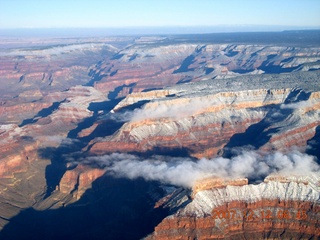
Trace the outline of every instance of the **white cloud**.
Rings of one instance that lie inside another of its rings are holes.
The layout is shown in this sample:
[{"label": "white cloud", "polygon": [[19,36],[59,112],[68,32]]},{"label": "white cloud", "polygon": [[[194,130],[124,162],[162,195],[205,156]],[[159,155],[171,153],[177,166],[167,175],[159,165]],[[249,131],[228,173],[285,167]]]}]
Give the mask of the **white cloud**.
[{"label": "white cloud", "polygon": [[300,102],[285,104],[281,104],[280,107],[282,109],[298,109],[310,107],[312,106],[312,103],[309,101],[300,101]]},{"label": "white cloud", "polygon": [[154,180],[169,184],[186,187],[192,187],[196,180],[210,176],[235,178],[239,177],[260,178],[272,173],[278,172],[288,174],[305,175],[309,173],[319,171],[319,166],[314,160],[312,156],[295,151],[285,154],[277,152],[269,155],[265,155],[252,151],[247,151],[231,159],[219,157],[211,159],[206,159],[194,160],[187,158],[176,158],[159,156],[155,156],[149,159],[140,159],[136,156],[128,154],[122,154],[116,153],[108,155],[83,159],[81,161],[87,164],[94,163],[106,168],[109,173],[119,177],[125,177],[131,179],[141,177],[147,180]]},{"label": "white cloud", "polygon": [[152,119],[167,118],[180,119],[184,117],[191,116],[208,108],[212,106],[219,106],[225,104],[231,104],[232,99],[224,98],[212,98],[212,96],[203,96],[205,97],[189,98],[185,98],[175,99],[176,102],[164,101],[153,102],[145,105],[143,109],[137,109],[132,112],[131,121],[140,121],[146,119]]},{"label": "white cloud", "polygon": [[58,144],[60,144],[60,146],[69,146],[80,142],[79,140],[75,139],[67,138],[63,136],[57,135],[54,135],[50,136],[46,136],[45,138],[39,137],[37,137],[38,140],[43,141],[54,142]]}]

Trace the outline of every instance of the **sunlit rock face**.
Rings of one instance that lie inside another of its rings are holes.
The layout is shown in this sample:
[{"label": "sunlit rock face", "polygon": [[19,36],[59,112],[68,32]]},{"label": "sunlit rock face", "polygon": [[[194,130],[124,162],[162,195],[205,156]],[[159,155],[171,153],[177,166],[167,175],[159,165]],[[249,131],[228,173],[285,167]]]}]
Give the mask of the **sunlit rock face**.
[{"label": "sunlit rock face", "polygon": [[[52,153],[56,151],[55,149],[62,148],[58,151],[71,151],[66,149],[72,149],[76,150],[75,144],[79,144],[79,140],[67,138],[68,132],[75,128],[83,119],[92,116],[93,112],[88,110],[89,104],[95,101],[104,101],[106,96],[91,87],[77,86],[69,89],[68,91],[50,94],[45,98],[55,101],[59,100],[62,102],[57,102],[46,105],[44,113],[25,120],[20,125],[14,124],[4,124],[0,125],[0,176],[1,182],[0,186],[2,207],[0,211],[1,218],[0,223],[1,228],[7,223],[9,219],[24,209],[33,206],[40,209],[44,209],[55,206],[56,200],[61,198],[61,203],[56,204],[60,206],[67,202],[72,202],[80,198],[86,190],[91,187],[92,182],[103,174],[103,170],[81,167],[68,171],[64,174],[58,187],[55,196],[51,199],[41,202],[47,189],[48,180],[46,178],[46,170],[53,158]],[[26,118],[28,115],[28,109],[22,109],[21,114],[27,113]],[[5,207],[6,202],[11,202],[10,207]],[[70,194],[72,198],[64,200]],[[20,110],[15,113],[20,115]],[[16,105],[17,109],[22,105]],[[70,176],[73,172],[74,178]]]},{"label": "sunlit rock face", "polygon": [[[205,157],[213,157],[219,154],[226,154],[230,148],[250,145],[257,149],[266,151],[275,150],[287,151],[292,147],[306,147],[308,140],[315,136],[319,120],[320,100],[319,96],[318,73],[314,72],[303,74],[299,73],[260,77],[262,76],[240,77],[228,81],[222,80],[213,80],[169,88],[166,92],[157,90],[144,93],[134,93],[129,95],[116,106],[109,117],[117,116],[121,120],[125,121],[124,125],[114,134],[103,139],[93,140],[89,151],[93,154],[102,154],[116,151],[123,152],[146,152],[158,149],[165,151],[172,149],[186,149],[190,155],[198,158]],[[143,101],[147,102],[141,107],[125,113],[118,113],[123,107],[127,108]],[[307,79],[303,82],[298,84],[298,79],[303,76]],[[293,84],[302,87],[298,89],[288,87]]]},{"label": "sunlit rock face", "polygon": [[18,95],[20,99],[29,100],[40,99],[43,94],[59,90],[64,90],[78,84],[85,84],[91,79],[88,75],[90,67],[100,60],[103,57],[108,57],[115,53],[118,49],[107,43],[85,43],[81,40],[78,41],[70,39],[60,40],[61,42],[52,42],[48,39],[39,40],[35,39],[31,43],[27,40],[21,40],[21,45],[26,45],[25,47],[1,49],[0,54],[1,63],[0,70],[0,91],[3,92],[0,99],[7,100]]},{"label": "sunlit rock face", "polygon": [[95,67],[93,76],[97,79],[95,87],[103,92],[110,93],[112,97],[122,97],[132,92],[139,92],[145,89],[161,88],[165,86],[170,86],[177,83],[195,82],[207,79],[216,78],[229,78],[245,74],[248,75],[254,75],[266,73],[283,73],[297,71],[306,71],[319,69],[319,65],[320,53],[318,48],[288,47],[277,47],[261,45],[229,44],[166,44],[160,45],[140,43],[129,47],[121,51],[110,60],[108,59]]},{"label": "sunlit rock face", "polygon": [[[201,239],[233,239],[237,238],[256,239],[293,238],[294,239],[316,239],[320,236],[319,225],[320,218],[319,213],[320,208],[319,203],[319,186],[320,174],[313,174],[306,177],[301,177],[271,176],[266,178],[264,182],[256,185],[246,184],[244,180],[240,179],[226,180],[220,179],[206,179],[202,182],[200,181],[194,186],[193,190],[194,197],[188,205],[174,214],[167,217],[155,228],[155,232],[145,239],[188,239],[192,238]],[[229,181],[230,185],[224,186],[220,183],[226,183]]]},{"label": "sunlit rock face", "polygon": [[59,191],[65,194],[69,194],[72,193],[72,195],[76,200],[80,199],[87,189],[90,189],[93,182],[100,177],[105,173],[105,170],[99,169],[93,169],[89,168],[91,167],[78,165],[75,169],[70,170],[66,171],[66,172],[61,179],[58,188]]},{"label": "sunlit rock face", "polygon": [[[97,40],[85,39],[42,47],[11,49],[0,51],[0,208],[0,229],[6,230],[21,220],[28,230],[33,216],[57,239],[63,239],[66,235],[59,235],[59,226],[71,226],[70,235],[83,237],[80,230],[88,228],[87,222],[76,227],[73,214],[81,212],[85,216],[89,212],[102,218],[95,218],[88,233],[100,232],[102,240],[106,238],[105,229],[112,229],[107,238],[130,239],[133,235],[141,238],[154,231],[148,238],[154,239],[277,238],[317,238],[319,234],[319,174],[299,175],[272,174],[256,180],[247,176],[222,176],[215,174],[201,178],[192,186],[188,184],[179,189],[174,183],[145,178],[141,174],[139,179],[120,177],[111,166],[98,161],[113,153],[136,162],[170,159],[174,156],[192,162],[219,157],[232,161],[234,156],[247,149],[264,154],[279,152],[301,151],[317,155],[319,144],[320,94],[319,47],[289,47],[258,44],[213,44],[206,42],[171,41],[165,38],[153,38],[120,38]],[[122,225],[129,226],[130,231],[123,231]],[[55,225],[50,224],[52,219],[59,220]],[[114,158],[114,163],[124,159]],[[145,230],[141,222],[148,226]]]},{"label": "sunlit rock face", "polygon": [[14,44],[9,40],[3,39],[3,44],[8,44],[8,49],[4,48],[0,48],[0,59],[1,63],[0,70],[0,122],[11,123],[20,123],[25,119],[31,118],[43,109],[49,107],[54,99],[48,99],[47,94],[65,90],[77,85],[85,85],[89,83],[91,78],[89,75],[91,67],[101,60],[112,56],[118,49],[112,45],[109,44],[107,38],[105,42],[95,42],[90,44],[83,40],[67,39],[64,40],[60,39],[17,39],[15,44],[20,44],[21,46],[17,48],[12,48],[10,44]]}]

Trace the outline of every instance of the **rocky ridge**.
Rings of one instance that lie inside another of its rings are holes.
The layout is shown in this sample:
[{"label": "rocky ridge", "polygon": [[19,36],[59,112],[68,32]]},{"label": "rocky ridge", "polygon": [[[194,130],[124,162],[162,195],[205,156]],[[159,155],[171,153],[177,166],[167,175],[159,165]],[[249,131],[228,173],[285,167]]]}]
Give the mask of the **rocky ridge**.
[{"label": "rocky ridge", "polygon": [[[75,148],[75,144],[79,144],[79,141],[68,138],[67,133],[74,128],[85,118],[92,116],[93,112],[88,110],[89,104],[96,101],[101,101],[105,100],[105,96],[93,88],[89,87],[76,86],[58,95],[56,93],[47,96],[48,99],[62,100],[51,112],[48,116],[35,116],[22,124],[20,126],[16,124],[6,124],[0,125],[0,154],[1,160],[0,165],[1,169],[0,173],[1,183],[1,203],[10,202],[10,207],[4,207],[3,211],[0,211],[0,226],[3,227],[8,221],[13,216],[23,209],[32,206],[36,209],[46,209],[49,207],[60,207],[66,202],[73,202],[80,198],[86,189],[90,188],[93,181],[102,175],[105,171],[80,166],[75,169],[67,171],[61,180],[56,192],[50,198],[45,201],[41,200],[44,196],[48,187],[48,183],[45,175],[46,169],[53,162],[51,153],[52,149],[59,148],[66,149],[71,148]],[[27,183],[24,179],[28,179]],[[53,199],[61,199],[57,201]]]},{"label": "rocky ridge", "polygon": [[300,239],[315,239],[320,236],[319,227],[319,178],[320,174],[312,174],[307,177],[292,177],[286,178],[286,181],[278,181],[286,177],[266,177],[265,182],[257,185],[247,184],[239,180],[234,180],[234,182],[241,182],[241,186],[234,186],[230,185],[223,187],[216,187],[216,179],[209,190],[208,179],[205,183],[205,189],[198,191],[200,187],[194,186],[197,190],[193,199],[188,205],[174,214],[167,217],[155,228],[155,232],[145,239],[188,239],[192,238],[203,239],[232,239],[236,238],[257,239],[287,238]]},{"label": "rocky ridge", "polygon": [[[305,73],[305,81],[299,84],[294,88],[287,88],[290,84],[287,79],[293,80],[301,74],[293,74],[274,76],[264,76],[264,81],[260,82],[259,87],[254,84],[262,77],[258,77],[253,81],[254,77],[233,79],[229,82],[213,80],[171,88],[165,92],[156,90],[153,96],[152,91],[147,93],[134,93],[123,100],[113,109],[114,115],[122,107],[129,106],[143,100],[148,100],[141,109],[133,111],[128,120],[115,134],[104,139],[94,140],[90,149],[91,154],[100,154],[117,151],[122,152],[147,152],[158,148],[167,149],[188,149],[189,154],[199,158],[216,156],[220,152],[228,149],[224,148],[246,143],[239,137],[249,135],[253,139],[245,144],[255,145],[257,149],[269,150],[276,149],[283,150],[291,146],[306,146],[308,140],[315,135],[316,128],[319,124],[319,91],[318,72]],[[261,125],[261,131],[255,134],[247,131],[251,127]],[[271,136],[269,141],[263,142],[266,134]],[[275,88],[269,88],[273,84],[278,86]],[[250,89],[241,91],[241,88],[246,88]],[[238,135],[238,139],[233,136]]]},{"label": "rocky ridge", "polygon": [[[293,147],[298,147],[300,151],[309,151],[311,147],[317,149],[320,121],[319,48],[273,46],[247,44],[165,43],[166,39],[147,41],[137,39],[133,45],[127,45],[119,51],[106,43],[76,44],[38,49],[13,50],[1,52],[0,57],[3,62],[0,79],[10,91],[3,93],[0,100],[0,178],[0,229],[11,223],[11,218],[23,210],[31,208],[49,215],[78,209],[78,204],[82,206],[90,205],[90,200],[100,201],[99,188],[106,184],[109,196],[103,200],[110,204],[123,196],[122,190],[131,182],[111,178],[108,174],[108,169],[84,160],[116,152],[129,153],[147,157],[154,154],[179,155],[196,158],[221,156],[231,157],[235,148],[247,148],[265,152],[288,151]],[[129,204],[125,200],[116,223],[134,222],[136,213],[130,204],[155,205],[160,212],[169,207],[172,215],[156,223],[155,233],[149,238],[161,239],[206,238],[277,238],[282,237],[315,238],[319,236],[319,176],[315,174],[299,177],[280,175],[267,176],[261,184],[251,184],[251,179],[205,179],[194,186],[193,191],[180,188],[174,192],[165,190],[155,184],[132,181],[135,190],[139,192],[142,183],[149,191],[139,196],[127,189],[135,200]],[[234,210],[241,219],[230,219]],[[142,208],[147,215],[155,210]],[[88,86],[73,86],[81,83]],[[270,210],[273,216],[267,218]],[[257,222],[263,218],[263,225]]]},{"label": "rocky ridge", "polygon": [[140,43],[126,48],[115,55],[111,61],[107,60],[98,65],[94,72],[93,76],[98,80],[95,85],[96,88],[104,92],[108,93],[112,92],[112,96],[117,97],[125,96],[129,93],[134,92],[140,92],[145,89],[161,88],[167,86],[189,82],[195,82],[215,78],[228,78],[243,75],[257,75],[265,73],[280,73],[315,70],[319,69],[319,65],[320,53],[318,48],[287,47],[258,45],[232,44],[180,44],[162,45],[142,44]]}]

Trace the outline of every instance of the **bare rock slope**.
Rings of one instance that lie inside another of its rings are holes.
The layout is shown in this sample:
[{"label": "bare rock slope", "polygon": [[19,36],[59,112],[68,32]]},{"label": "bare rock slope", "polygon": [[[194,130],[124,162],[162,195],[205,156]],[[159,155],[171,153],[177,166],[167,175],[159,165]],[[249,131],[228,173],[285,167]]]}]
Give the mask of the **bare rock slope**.
[{"label": "bare rock slope", "polygon": [[[276,239],[317,239],[320,235],[319,226],[320,222],[319,209],[319,174],[314,174],[302,179],[291,177],[267,177],[264,182],[257,185],[248,185],[241,182],[240,186],[218,186],[212,182],[211,188],[207,181],[205,189],[200,191],[198,189],[191,203],[176,213],[166,218],[155,228],[155,232],[146,239]],[[193,188],[202,188],[197,185]],[[198,185],[204,184],[200,181]]]},{"label": "bare rock slope", "polygon": [[[306,147],[307,141],[315,135],[317,126],[319,126],[319,89],[319,73],[316,71],[308,73],[300,73],[277,75],[247,76],[234,78],[227,80],[209,80],[170,88],[165,91],[154,91],[129,95],[115,107],[111,117],[118,114],[120,119],[130,117],[128,121],[113,135],[105,138],[93,141],[89,151],[93,154],[99,154],[116,151],[123,152],[146,152],[158,149],[168,150],[173,149],[187,149],[189,154],[199,158],[204,157],[211,157],[228,152],[229,148],[250,145],[258,149],[269,150],[273,149],[284,150],[293,146]],[[141,101],[148,101],[142,107],[131,112],[117,113],[123,107],[127,107]],[[301,83],[299,79],[304,79]]]},{"label": "bare rock slope", "polygon": [[[88,238],[93,234],[102,239],[139,239],[154,231],[148,238],[155,239],[290,238],[315,239],[319,236],[319,175],[317,171],[305,175],[271,174],[259,179],[231,176],[200,179],[191,189],[167,186],[168,182],[134,179],[114,178],[117,174],[111,165],[123,161],[143,163],[157,159],[159,165],[175,156],[195,164],[204,158],[212,159],[221,155],[226,162],[243,149],[261,153],[288,152],[292,150],[308,153],[319,157],[320,115],[320,51],[318,46],[293,46],[241,43],[237,44],[188,41],[182,40],[171,42],[170,38],[144,38],[134,37],[126,39],[101,40],[83,39],[78,43],[72,43],[26,48],[1,49],[0,54],[0,93],[0,231],[0,237],[19,236],[17,229],[26,229],[26,238],[33,238],[41,225],[43,239]],[[80,224],[74,222],[74,216],[85,216],[78,218]],[[66,232],[56,230],[70,226]],[[170,162],[170,167],[174,167],[176,163]],[[113,161],[106,164],[105,158]],[[88,223],[87,213],[91,214]]]}]

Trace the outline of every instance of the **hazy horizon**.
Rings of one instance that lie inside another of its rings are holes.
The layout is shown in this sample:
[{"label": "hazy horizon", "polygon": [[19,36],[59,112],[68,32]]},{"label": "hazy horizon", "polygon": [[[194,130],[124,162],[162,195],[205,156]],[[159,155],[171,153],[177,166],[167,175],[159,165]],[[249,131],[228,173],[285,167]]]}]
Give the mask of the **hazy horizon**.
[{"label": "hazy horizon", "polygon": [[238,33],[251,32],[272,32],[295,31],[320,30],[320,28],[311,27],[283,26],[269,26],[247,25],[221,25],[217,26],[176,26],[142,27],[129,27],[123,28],[119,27],[99,28],[22,28],[0,29],[0,37],[50,37],[98,37],[121,36],[148,35],[169,35],[192,34]]}]

